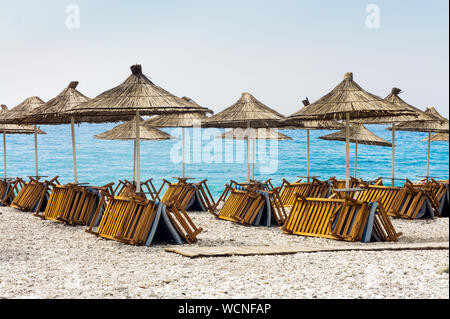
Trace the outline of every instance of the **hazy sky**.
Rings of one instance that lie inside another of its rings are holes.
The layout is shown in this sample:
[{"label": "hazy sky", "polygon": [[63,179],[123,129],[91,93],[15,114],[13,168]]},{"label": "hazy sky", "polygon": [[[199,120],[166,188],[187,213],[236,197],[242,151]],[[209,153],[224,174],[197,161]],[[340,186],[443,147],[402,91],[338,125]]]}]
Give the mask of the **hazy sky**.
[{"label": "hazy sky", "polygon": [[[142,64],[144,72],[158,85],[179,96],[187,96],[204,106],[219,111],[235,102],[245,90],[250,92],[267,105],[286,115],[293,113],[300,107],[300,102],[306,95],[312,101],[321,97],[341,81],[345,72],[352,71],[356,82],[370,92],[385,97],[395,85],[403,90],[402,98],[416,107],[434,106],[448,118],[449,96],[449,5],[447,0],[346,1],[254,0],[241,1],[187,0],[147,1],[57,1],[53,0],[27,1],[0,1],[0,103],[13,107],[29,96],[36,95],[47,101],[55,96],[72,80],[80,81],[78,89],[90,98],[121,83],[130,73],[129,66],[136,63]],[[68,28],[66,8],[68,4],[76,4],[80,11],[80,28]],[[368,28],[366,6],[375,3],[379,9],[379,28]]]}]

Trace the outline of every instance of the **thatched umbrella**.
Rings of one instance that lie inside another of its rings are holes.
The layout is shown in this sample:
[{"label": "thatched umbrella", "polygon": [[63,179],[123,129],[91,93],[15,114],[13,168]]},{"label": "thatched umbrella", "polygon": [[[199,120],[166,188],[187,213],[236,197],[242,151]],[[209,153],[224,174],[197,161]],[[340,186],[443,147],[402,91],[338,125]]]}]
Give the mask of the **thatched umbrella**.
[{"label": "thatched umbrella", "polygon": [[[141,65],[134,65],[130,68],[132,73],[124,82],[117,86],[100,94],[91,100],[78,105],[66,113],[71,116],[74,116],[76,121],[115,122],[118,117],[123,119],[129,119],[134,116],[137,124],[138,124],[140,115],[148,115],[193,112],[212,112],[210,109],[204,108],[182,99],[157,86],[147,77],[143,74]],[[136,159],[137,173],[136,184],[137,192],[140,192],[140,132],[136,124]]]},{"label": "thatched umbrella", "polygon": [[[136,141],[136,122],[134,119],[127,122],[121,124],[109,130],[94,136],[94,138],[98,139],[109,140],[131,140]],[[140,116],[139,121],[140,122],[139,129],[139,135],[141,140],[151,140],[155,141],[166,140],[174,138],[174,137],[162,131],[155,128],[149,127],[144,126],[145,121]],[[136,161],[136,144],[134,141],[133,162],[133,181],[135,181]]]},{"label": "thatched umbrella", "polygon": [[[292,138],[273,129],[260,128],[256,129],[249,128],[245,129],[235,128],[220,135],[214,138],[221,139],[246,140],[248,141],[249,139],[254,141],[257,140],[292,140]],[[254,181],[255,162],[256,164],[255,152],[256,154],[255,145],[255,141],[253,144],[253,152],[252,178]]]},{"label": "thatched umbrella", "polygon": [[411,111],[415,114],[414,116],[408,115],[404,115],[392,117],[381,117],[367,118],[357,121],[358,123],[371,124],[387,124],[392,123],[392,174],[392,186],[395,186],[395,155],[396,147],[395,143],[396,131],[396,125],[399,123],[405,123],[415,121],[431,121],[435,119],[421,110],[409,104],[399,97],[399,95],[403,90],[393,87],[390,94],[385,97],[386,101],[393,103]]},{"label": "thatched umbrella", "polygon": [[[355,144],[355,164],[354,177],[357,178],[357,162],[358,148],[358,144],[371,145],[377,146],[392,147],[391,143],[376,135],[361,124],[352,124],[350,128],[350,142]],[[338,141],[346,141],[346,130],[341,130],[341,131],[323,136],[318,138],[325,140]]]},{"label": "thatched umbrella", "polygon": [[[249,93],[245,92],[238,101],[224,110],[212,116],[202,123],[203,128],[213,127],[218,128],[274,128],[279,127],[280,123],[284,116],[260,102],[253,96]],[[245,139],[247,143],[247,170],[248,168],[247,180],[250,181],[250,166],[249,155],[250,151],[249,138],[248,135]]]},{"label": "thatched umbrella", "polygon": [[350,121],[355,120],[374,117],[391,117],[412,114],[414,115],[412,111],[387,101],[362,89],[357,83],[353,81],[353,73],[346,73],[343,81],[330,92],[315,102],[303,108],[294,115],[289,116],[285,122],[289,126],[289,121],[304,120],[345,120],[346,130],[346,190],[349,189],[350,176],[349,175],[349,154],[350,132]]},{"label": "thatched umbrella", "polygon": [[[46,103],[37,96],[33,96],[26,99],[21,103],[10,110],[1,114],[0,115],[0,123],[4,123],[9,124],[15,123],[23,117],[24,115],[45,104]],[[35,156],[35,173],[37,178],[39,177],[38,166],[38,146],[37,139],[38,129],[36,124],[34,124],[34,134]]]},{"label": "thatched umbrella", "polygon": [[[147,127],[162,127],[166,128],[181,127],[182,129],[182,177],[185,178],[185,127],[192,127],[197,124],[201,124],[201,122],[206,120],[208,117],[205,112],[195,112],[193,113],[178,113],[158,116],[151,118],[143,124]],[[200,107],[198,104],[191,99],[187,97],[181,97],[185,100]]]},{"label": "thatched umbrella", "polygon": [[21,123],[40,124],[54,125],[63,124],[71,124],[72,145],[74,177],[74,183],[78,183],[75,140],[75,130],[74,126],[75,122],[75,118],[64,113],[81,103],[90,100],[76,89],[79,83],[76,81],[71,81],[67,87],[54,98],[50,100],[46,103],[23,115],[19,122]]},{"label": "thatched umbrella", "polygon": [[422,141],[426,141],[430,140],[431,142],[436,141],[449,141],[449,134],[447,133],[438,133],[433,135],[432,134],[431,138],[427,138],[420,140]]},{"label": "thatched umbrella", "polygon": [[[424,120],[419,120],[411,122],[398,124],[395,129],[399,131],[409,131],[424,132],[428,133],[428,142],[427,163],[426,178],[430,177],[429,176],[430,163],[431,143],[431,133],[449,133],[449,120],[444,117],[438,113],[434,107],[428,107],[424,113],[430,117],[434,118],[434,121]],[[388,130],[393,130],[393,127],[389,127]]]},{"label": "thatched umbrella", "polygon": [[[46,134],[44,131],[28,125],[5,124],[0,124],[0,132],[3,133],[3,139],[4,161],[4,178],[7,178],[7,167],[6,162],[7,164],[6,155],[6,134]],[[1,105],[0,117],[9,112],[6,105]]]},{"label": "thatched umbrella", "polygon": [[[312,120],[308,121],[299,120],[297,121],[291,121],[291,126],[284,128],[287,129],[306,129],[307,137],[307,174],[306,176],[309,183],[311,177],[318,177],[316,176],[311,176],[310,173],[310,130],[339,130],[345,128],[343,124],[335,120],[324,120],[320,121],[316,120]],[[310,103],[308,98],[302,101],[304,106],[308,106]],[[298,112],[295,113],[290,116],[295,116]]]}]

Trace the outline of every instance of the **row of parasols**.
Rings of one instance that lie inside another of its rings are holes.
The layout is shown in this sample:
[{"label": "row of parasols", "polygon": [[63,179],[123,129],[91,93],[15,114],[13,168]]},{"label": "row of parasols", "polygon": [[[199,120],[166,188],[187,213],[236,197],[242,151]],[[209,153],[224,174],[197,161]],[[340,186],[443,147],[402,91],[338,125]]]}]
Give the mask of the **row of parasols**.
[{"label": "row of parasols", "polygon": [[[35,149],[36,177],[39,178],[38,163],[37,134],[46,134],[37,125],[71,124],[73,156],[74,184],[78,183],[76,160],[75,135],[75,123],[98,123],[127,121],[111,130],[95,136],[100,139],[134,140],[133,173],[138,193],[140,189],[140,140],[167,140],[172,137],[158,128],[181,127],[183,143],[182,160],[182,177],[185,177],[185,140],[185,128],[198,125],[204,128],[232,128],[219,138],[245,139],[247,143],[247,181],[254,179],[254,159],[252,173],[250,167],[250,144],[253,144],[253,156],[255,156],[255,139],[291,139],[285,135],[266,128],[305,129],[307,133],[307,178],[315,177],[310,175],[310,130],[340,130],[339,132],[323,136],[322,139],[346,141],[346,189],[350,190],[349,184],[350,178],[350,143],[355,143],[355,158],[357,157],[357,144],[364,144],[386,146],[392,147],[392,183],[395,184],[395,131],[409,131],[428,132],[428,150],[426,178],[429,178],[430,148],[431,141],[449,141],[449,121],[431,107],[423,111],[407,103],[399,97],[401,90],[395,87],[385,99],[365,91],[354,81],[352,73],[346,73],[342,82],[324,96],[312,103],[307,99],[303,101],[304,106],[297,112],[286,117],[262,103],[249,93],[244,93],[236,103],[216,114],[208,117],[207,113],[213,113],[210,109],[200,106],[191,99],[186,97],[180,98],[156,85],[142,73],[141,65],[132,65],[131,75],[121,84],[90,99],[77,90],[78,82],[72,82],[58,95],[46,103],[36,96],[29,98],[10,110],[3,105],[0,115],[0,130],[3,134],[4,148],[4,178],[8,178],[6,172],[6,134],[34,134]],[[377,136],[366,128],[362,124],[392,124],[392,143]],[[147,122],[140,116],[152,116]],[[355,177],[357,161],[355,160]]]}]

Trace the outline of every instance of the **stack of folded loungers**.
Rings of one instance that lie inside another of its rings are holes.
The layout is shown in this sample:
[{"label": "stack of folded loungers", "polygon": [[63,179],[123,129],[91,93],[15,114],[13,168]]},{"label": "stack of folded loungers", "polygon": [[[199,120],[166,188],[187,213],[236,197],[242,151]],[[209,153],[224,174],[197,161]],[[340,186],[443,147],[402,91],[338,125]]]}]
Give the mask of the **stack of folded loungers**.
[{"label": "stack of folded loungers", "polygon": [[[185,207],[206,211],[215,204],[206,185],[206,180],[196,184],[188,183],[169,184],[168,190],[161,201],[159,195],[154,186],[151,179],[141,183],[149,192],[136,193],[136,186],[134,182],[126,181],[119,181],[119,185],[113,190],[113,183],[98,187],[88,186],[84,184],[72,183],[61,185],[56,177],[49,181],[42,182],[30,176],[30,181],[26,182],[22,179],[4,179],[0,181],[1,203],[25,211],[33,211],[35,216],[48,220],[60,222],[70,225],[89,225],[88,232],[93,233],[103,238],[115,240],[129,244],[150,246],[152,243],[169,241],[177,244],[197,242],[197,235],[203,230],[195,225],[186,212]],[[145,194],[149,194],[151,199],[147,199]]]},{"label": "stack of folded loungers", "polygon": [[306,198],[298,194],[287,220],[282,229],[285,233],[306,236],[322,237],[339,240],[368,242],[379,241],[396,241],[401,234],[396,232],[383,206],[376,202],[368,202],[351,199],[330,199]]},{"label": "stack of folded loungers", "polygon": [[316,198],[326,198],[330,196],[330,181],[321,181],[314,177],[312,177],[312,182],[304,182],[300,179],[293,183],[291,183],[284,179],[281,186],[280,195],[281,201],[283,206],[292,207],[296,199],[296,194],[299,194],[305,197]]},{"label": "stack of folded loungers", "polygon": [[[215,206],[210,210],[217,218],[230,221],[249,226],[260,226],[283,225],[286,219],[287,215],[279,197],[279,188],[274,188],[269,180],[264,183],[254,181],[247,183],[238,183],[230,180],[230,184],[226,184],[225,189]],[[216,210],[221,204],[221,206],[216,214]]]},{"label": "stack of folded loungers", "polygon": [[189,183],[183,178],[179,178],[178,182],[172,183],[163,178],[163,183],[158,192],[159,195],[166,186],[167,187],[161,199],[162,202],[170,202],[177,200],[183,209],[187,211],[208,211],[215,206],[215,202],[206,183],[206,179],[198,183]]},{"label": "stack of folded loungers", "polygon": [[[334,190],[343,188],[344,182],[331,178],[329,182],[330,188],[326,196],[325,186],[321,192],[316,191],[321,183],[315,180],[310,183],[289,183],[283,180],[281,197],[285,206],[292,206],[291,210],[283,229],[288,234],[323,237],[342,240],[369,242],[374,241],[396,241],[401,234],[395,232],[389,217],[398,217],[408,219],[431,218],[448,216],[449,190],[448,181],[439,181],[432,180],[413,183],[407,180],[403,187],[383,186],[380,178],[370,183],[351,178],[351,187],[356,189],[351,192],[335,192]],[[323,195],[321,198],[313,193]]]},{"label": "stack of folded loungers", "polygon": [[87,232],[94,234],[102,238],[113,240],[128,244],[149,246],[155,243],[162,242],[171,242],[177,244],[192,243],[197,241],[197,236],[202,230],[202,228],[197,228],[188,215],[177,198],[172,198],[168,201],[163,200],[159,202],[152,200],[146,199],[142,193],[138,194],[127,194],[124,196],[114,196],[103,191],[104,197],[106,201],[106,207],[103,211],[98,207],[92,218]]},{"label": "stack of folded loungers", "polygon": [[[18,179],[14,180],[11,178],[3,178],[1,179],[0,180],[0,206],[9,206],[14,198],[18,191]],[[13,189],[12,191],[10,190]]]},{"label": "stack of folded loungers", "polygon": [[52,190],[43,214],[35,213],[34,215],[41,218],[54,221],[62,222],[71,225],[86,225],[91,222],[95,211],[104,209],[104,195],[111,192],[113,183],[108,184],[101,187],[94,187],[70,183],[61,186],[57,180],[53,183],[48,183]]},{"label": "stack of folded loungers", "polygon": [[6,181],[6,191],[2,197],[1,204],[27,212],[39,212],[45,209],[49,196],[49,184],[54,182],[58,178],[57,176],[49,181],[45,180],[44,182],[39,181],[39,178],[29,177],[29,181],[25,182],[22,178],[16,178],[16,180],[10,180]]}]

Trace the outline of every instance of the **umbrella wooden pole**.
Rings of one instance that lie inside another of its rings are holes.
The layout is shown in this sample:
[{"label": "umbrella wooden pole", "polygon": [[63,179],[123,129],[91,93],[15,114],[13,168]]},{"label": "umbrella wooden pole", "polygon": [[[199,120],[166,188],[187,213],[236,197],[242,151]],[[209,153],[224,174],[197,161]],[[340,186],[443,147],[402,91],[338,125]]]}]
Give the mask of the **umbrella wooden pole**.
[{"label": "umbrella wooden pole", "polygon": [[185,127],[182,127],[182,176],[184,179],[185,175]]},{"label": "umbrella wooden pole", "polygon": [[136,122],[136,140],[135,138],[136,146],[136,192],[139,193],[141,192],[141,188],[140,163],[140,125],[139,112],[136,112],[135,120]]},{"label": "umbrella wooden pole", "polygon": [[255,180],[255,172],[256,156],[256,139],[254,139],[252,140],[253,144],[253,148],[252,152],[253,158],[252,163],[253,161],[252,170],[252,179]]},{"label": "umbrella wooden pole", "polygon": [[354,177],[357,178],[357,165],[358,149],[358,143],[355,143],[355,162]]},{"label": "umbrella wooden pole", "polygon": [[350,146],[350,114],[348,111],[346,114],[346,160],[346,172],[345,185],[346,189],[349,189],[350,184],[349,171],[349,166]]},{"label": "umbrella wooden pole", "polygon": [[246,137],[247,147],[247,181],[250,182],[250,165],[249,154],[250,148],[249,141],[248,137]]},{"label": "umbrella wooden pole", "polygon": [[428,145],[427,162],[427,170],[426,175],[427,181],[429,177],[430,164],[430,160],[431,144],[431,132],[428,132]]},{"label": "umbrella wooden pole", "polygon": [[77,170],[76,155],[75,137],[74,126],[74,117],[71,117],[71,126],[72,144],[73,159],[74,177],[74,183],[77,184],[78,182]]},{"label": "umbrella wooden pole", "polygon": [[307,179],[308,183],[310,180],[310,131],[311,130],[307,129],[307,177],[308,175]]},{"label": "umbrella wooden pole", "polygon": [[396,127],[395,123],[393,123],[392,128],[392,175],[392,185],[394,188],[395,184],[395,133]]},{"label": "umbrella wooden pole", "polygon": [[35,165],[36,177],[40,176],[39,175],[38,170],[38,150],[37,133],[37,126],[35,123],[34,128],[34,135],[35,153]]},{"label": "umbrella wooden pole", "polygon": [[133,182],[137,181],[136,180],[136,140],[134,140],[133,143],[134,148],[133,153]]},{"label": "umbrella wooden pole", "polygon": [[3,140],[4,156],[4,175],[5,179],[7,177],[7,173],[6,158],[6,135],[4,131],[3,133]]}]

